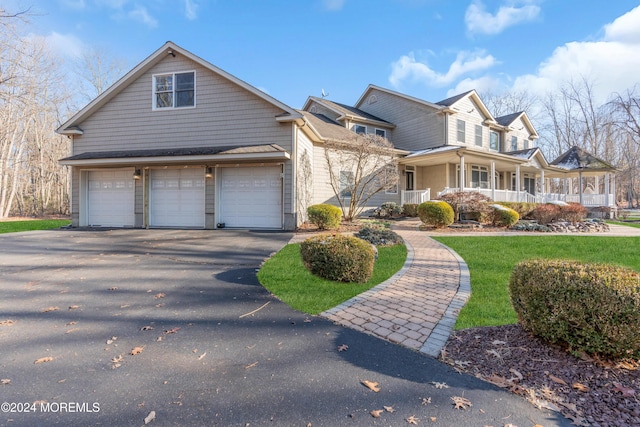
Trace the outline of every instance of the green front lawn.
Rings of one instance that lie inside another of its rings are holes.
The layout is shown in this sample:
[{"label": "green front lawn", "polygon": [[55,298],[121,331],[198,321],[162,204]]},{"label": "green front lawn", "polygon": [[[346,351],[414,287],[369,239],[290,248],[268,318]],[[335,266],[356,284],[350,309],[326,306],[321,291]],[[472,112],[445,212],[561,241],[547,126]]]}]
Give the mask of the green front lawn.
[{"label": "green front lawn", "polygon": [[300,244],[289,244],[264,263],[258,274],[258,279],[264,287],[294,309],[311,314],[318,314],[343,302],[369,289],[386,280],[402,268],[406,259],[407,251],[405,245],[398,245],[378,248],[379,256],[375,263],[373,274],[370,280],[363,284],[345,283],[326,280],[312,274],[303,265],[300,253]]},{"label": "green front lawn", "polygon": [[522,260],[534,258],[574,259],[585,262],[609,263],[625,266],[640,271],[640,237],[619,237],[556,235],[552,236],[511,236],[489,237],[462,236],[458,237],[436,237],[435,239],[455,250],[466,262],[470,270],[472,294],[470,300],[460,313],[455,328],[460,329],[481,326],[493,326],[517,323],[517,318],[509,300],[508,283],[511,272],[516,264]]},{"label": "green front lawn", "polygon": [[70,224],[71,220],[60,220],[38,220],[16,221],[12,221],[0,222],[0,233],[9,233],[25,231],[39,230],[43,230],[57,228]]}]

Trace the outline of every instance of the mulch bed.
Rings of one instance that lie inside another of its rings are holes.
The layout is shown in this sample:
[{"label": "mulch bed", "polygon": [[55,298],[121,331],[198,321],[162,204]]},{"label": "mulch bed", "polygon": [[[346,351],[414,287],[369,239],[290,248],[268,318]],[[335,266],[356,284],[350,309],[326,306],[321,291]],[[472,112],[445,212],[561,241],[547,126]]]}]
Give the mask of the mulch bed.
[{"label": "mulch bed", "polygon": [[628,360],[616,362],[591,358],[586,355],[576,356],[557,346],[550,345],[526,332],[518,325],[476,328],[454,331],[443,351],[441,359],[461,372],[466,372],[522,396],[537,407],[554,410],[561,413],[576,425],[604,427],[621,426],[640,426],[640,361]]}]

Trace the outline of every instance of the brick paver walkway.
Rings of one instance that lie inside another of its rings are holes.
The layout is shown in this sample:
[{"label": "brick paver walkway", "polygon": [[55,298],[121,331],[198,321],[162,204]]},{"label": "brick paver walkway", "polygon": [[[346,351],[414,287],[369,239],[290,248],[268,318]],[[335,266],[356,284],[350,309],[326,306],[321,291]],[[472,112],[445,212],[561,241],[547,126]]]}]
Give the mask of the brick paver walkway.
[{"label": "brick paver walkway", "polygon": [[402,270],[385,282],[329,310],[325,311],[321,315],[337,323],[437,357],[452,331],[459,310],[464,306],[470,294],[470,287],[468,269],[464,262],[456,253],[427,236],[426,233],[418,231],[419,221],[404,221],[395,226],[394,230],[403,237],[409,250],[407,262]]}]

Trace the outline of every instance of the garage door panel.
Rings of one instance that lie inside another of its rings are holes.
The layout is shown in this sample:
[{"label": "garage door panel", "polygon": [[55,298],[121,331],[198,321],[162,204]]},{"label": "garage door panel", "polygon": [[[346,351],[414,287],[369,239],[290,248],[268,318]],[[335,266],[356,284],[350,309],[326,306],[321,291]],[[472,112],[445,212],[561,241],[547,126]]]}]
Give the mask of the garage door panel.
[{"label": "garage door panel", "polygon": [[259,228],[282,228],[282,184],[280,167],[241,167],[237,168],[221,169],[221,195],[220,199],[221,209],[221,221],[228,227]]},{"label": "garage door panel", "polygon": [[150,225],[156,227],[204,227],[205,197],[205,185],[204,170],[200,168],[180,169],[150,170]]},{"label": "garage door panel", "polygon": [[134,182],[132,178],[132,170],[125,170],[101,171],[88,171],[87,224],[91,226],[116,227],[132,227],[134,223]]}]

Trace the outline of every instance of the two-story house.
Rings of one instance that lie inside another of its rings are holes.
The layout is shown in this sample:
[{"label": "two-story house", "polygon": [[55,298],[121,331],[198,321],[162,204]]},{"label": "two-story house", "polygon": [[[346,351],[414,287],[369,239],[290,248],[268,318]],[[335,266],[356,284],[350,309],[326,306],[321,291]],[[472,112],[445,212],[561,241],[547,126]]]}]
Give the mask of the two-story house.
[{"label": "two-story house", "polygon": [[[368,207],[375,207],[384,202],[417,203],[454,189],[477,189],[497,200],[539,200],[549,178],[577,173],[571,168],[574,162],[582,174],[607,172],[606,166],[589,169],[580,156],[568,156],[566,161],[550,165],[534,144],[538,135],[524,112],[494,119],[474,90],[434,104],[370,84],[354,107],[311,96],[301,110],[296,110],[172,42],[167,42],[57,129],[71,139],[71,153],[59,162],[71,168],[71,213],[73,226],[216,228],[227,227],[293,229],[305,219],[307,206],[317,203],[336,203],[335,189],[330,185],[325,147],[330,140],[348,143],[361,134],[374,134],[391,140],[401,167],[384,172],[400,176],[400,184],[369,199]],[[350,170],[340,171],[340,179],[348,183]],[[608,177],[604,186],[608,195]]]}]

